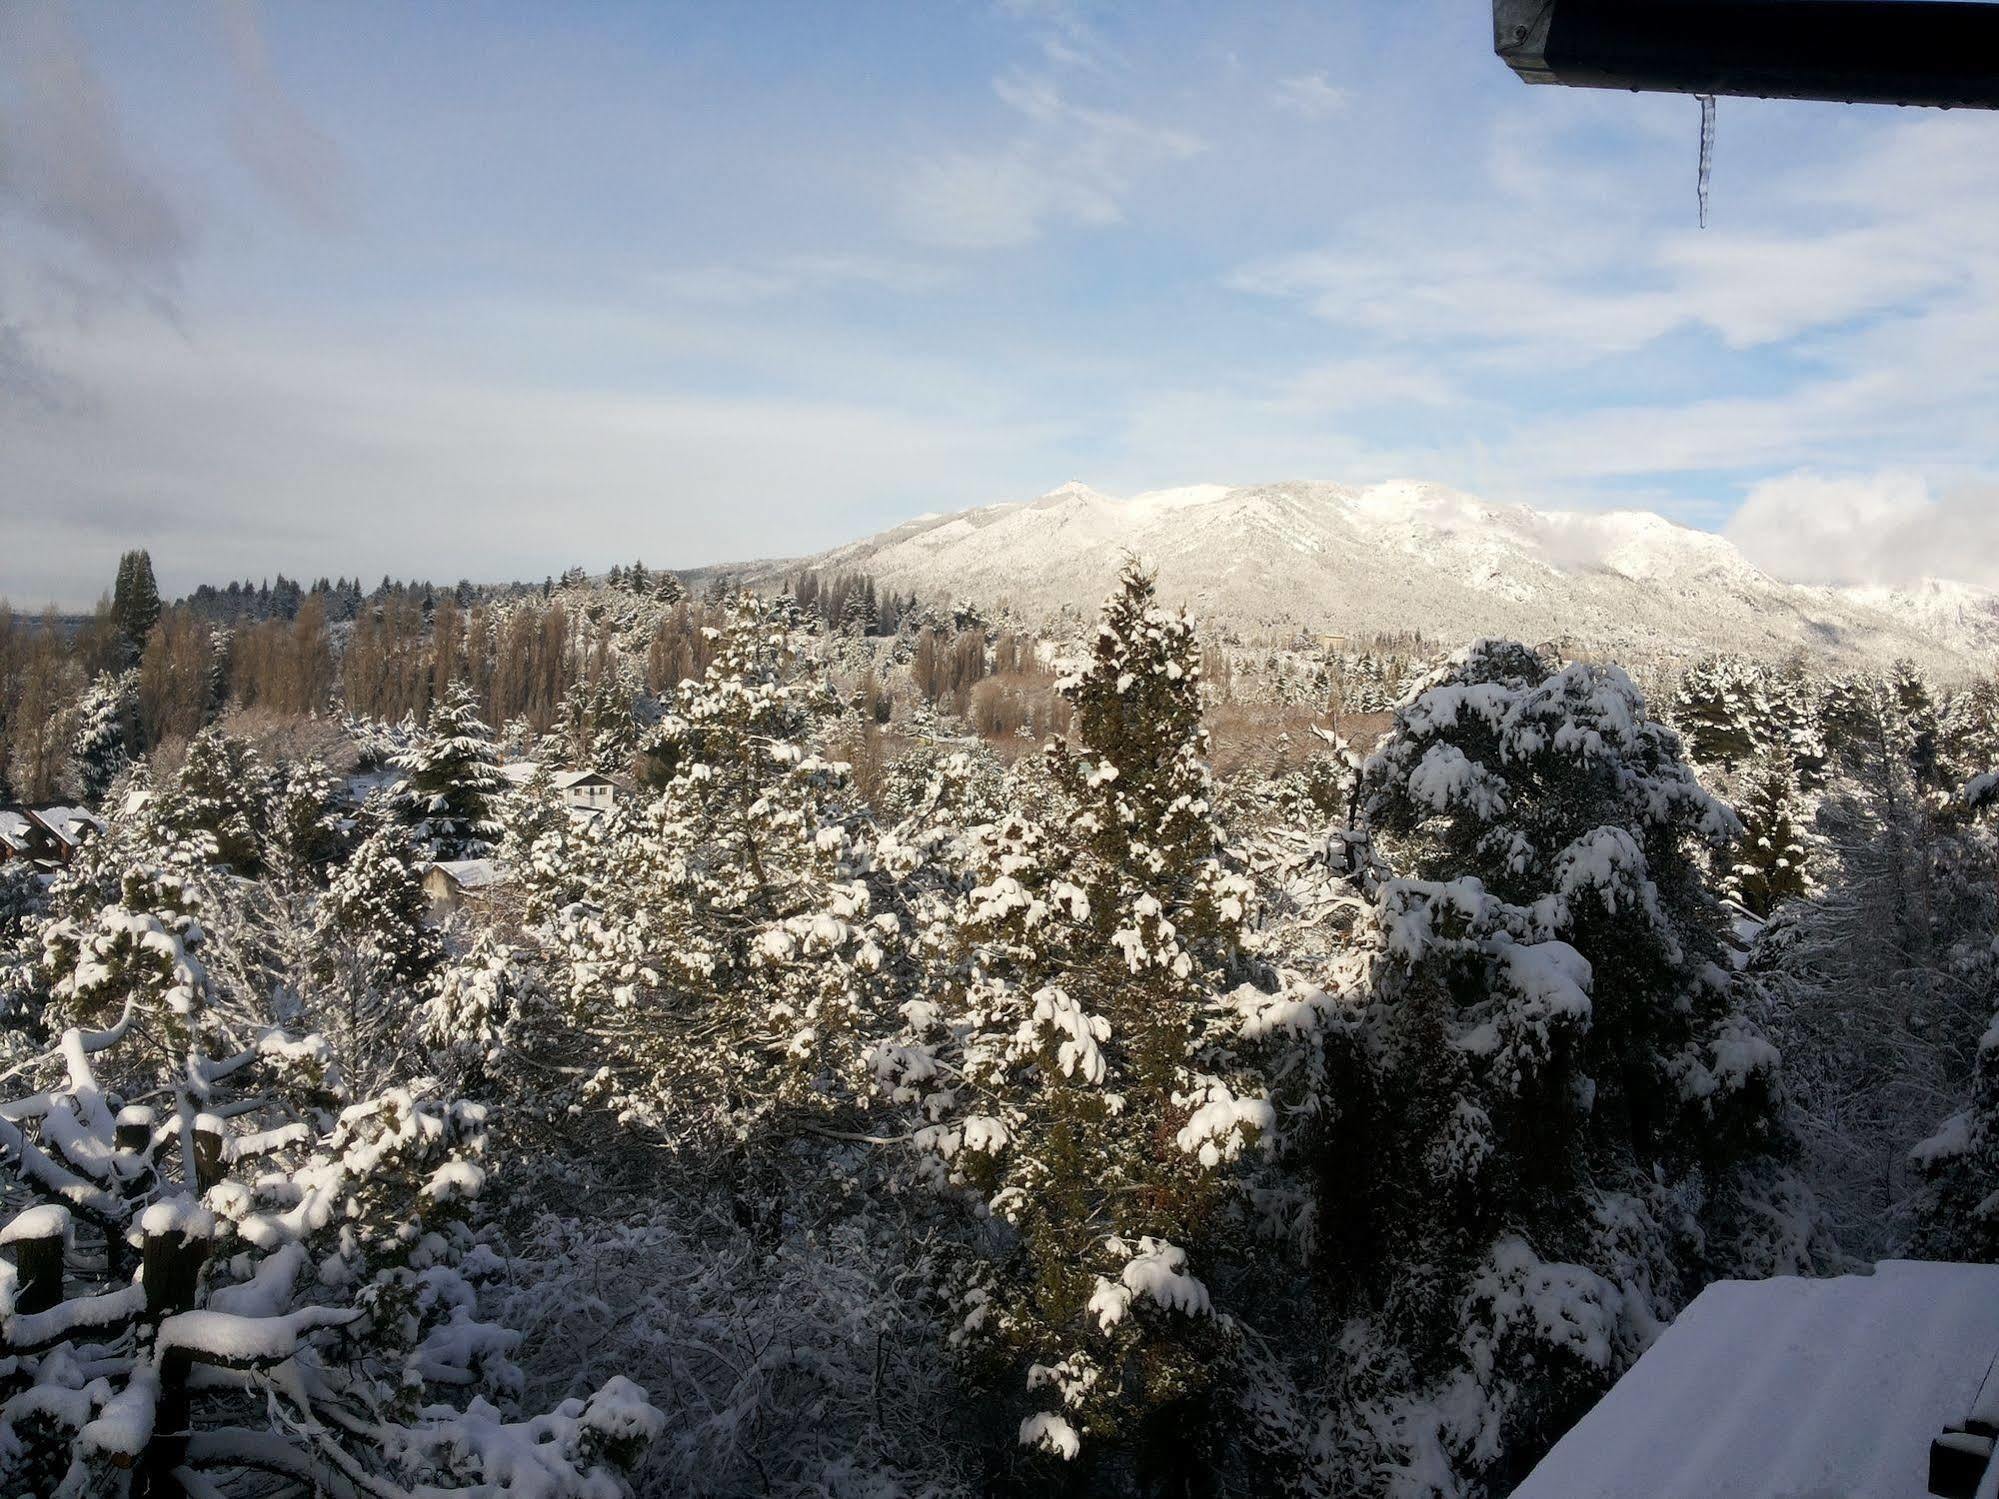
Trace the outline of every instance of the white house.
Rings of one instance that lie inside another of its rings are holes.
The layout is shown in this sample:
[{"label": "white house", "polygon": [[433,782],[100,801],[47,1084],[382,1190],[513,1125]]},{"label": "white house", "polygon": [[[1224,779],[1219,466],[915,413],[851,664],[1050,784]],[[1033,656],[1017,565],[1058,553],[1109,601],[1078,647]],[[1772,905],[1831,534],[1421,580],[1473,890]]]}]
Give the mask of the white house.
[{"label": "white house", "polygon": [[615,782],[599,772],[587,770],[557,772],[551,780],[570,813],[591,816],[609,812],[616,805],[618,790]]},{"label": "white house", "polygon": [[0,861],[32,858],[35,846],[35,832],[25,812],[15,808],[0,808]]},{"label": "white house", "polygon": [[[596,770],[557,770],[549,776],[552,786],[572,817],[581,820],[609,812],[617,803],[620,789],[617,782]],[[519,760],[502,764],[499,768],[501,776],[516,790],[527,787],[543,768],[535,761]]]}]

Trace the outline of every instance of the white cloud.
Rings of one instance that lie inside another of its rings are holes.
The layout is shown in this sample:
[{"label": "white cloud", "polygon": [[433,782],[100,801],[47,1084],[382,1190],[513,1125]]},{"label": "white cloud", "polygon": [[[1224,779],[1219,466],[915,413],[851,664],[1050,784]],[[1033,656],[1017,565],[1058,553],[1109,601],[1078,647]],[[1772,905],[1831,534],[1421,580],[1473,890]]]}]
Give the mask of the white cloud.
[{"label": "white cloud", "polygon": [[1022,121],[1023,129],[998,146],[948,151],[917,162],[900,187],[897,216],[905,231],[921,242],[954,249],[996,249],[1032,242],[1057,223],[1099,228],[1122,220],[1124,201],[1144,171],[1197,154],[1204,146],[1197,136],[1179,127],[1153,124],[1115,111],[1073,103],[1050,80],[1015,72],[994,79],[994,92]]},{"label": "white cloud", "polygon": [[903,294],[921,294],[938,290],[950,279],[940,268],[914,261],[854,255],[800,255],[743,263],[724,263],[676,268],[656,274],[651,282],[667,296],[688,302],[741,306],[793,298],[845,287],[862,287]]},{"label": "white cloud", "polygon": [[1314,121],[1324,119],[1346,108],[1349,102],[1349,92],[1332,84],[1322,71],[1279,80],[1273,92],[1273,102],[1280,109]]},{"label": "white cloud", "polygon": [[[1050,428],[942,394],[928,401],[879,393],[721,396],[698,385],[609,390],[542,382],[526,369],[495,369],[478,352],[323,325],[210,325],[191,338],[137,315],[120,315],[48,341],[56,368],[95,393],[90,410],[47,412],[0,405],[0,535],[24,538],[22,547],[0,547],[0,596],[80,604],[97,596],[124,546],[150,545],[165,588],[270,572],[380,575],[428,568],[482,579],[535,576],[574,560],[596,565],[635,553],[667,565],[808,552],[865,534],[905,512],[968,504],[1039,478],[1032,456],[1049,448]],[[847,361],[857,383],[866,361]]]},{"label": "white cloud", "polygon": [[304,226],[324,232],[350,227],[355,215],[355,194],[350,171],[339,147],[304,115],[284,87],[271,64],[256,0],[222,0],[220,10],[225,46],[234,80],[234,97],[226,132],[232,151],[271,196]]},{"label": "white cloud", "polygon": [[79,240],[112,266],[155,282],[173,280],[191,237],[180,212],[129,149],[111,97],[91,65],[65,7],[54,4],[0,5],[0,210],[12,206],[30,220]]},{"label": "white cloud", "polygon": [[1901,585],[1926,577],[1942,577],[1999,589],[1999,488],[1967,484],[1936,494],[1922,476],[1902,470],[1832,476],[1803,470],[1754,485],[1724,532],[1756,564],[1776,576],[1803,582]]}]

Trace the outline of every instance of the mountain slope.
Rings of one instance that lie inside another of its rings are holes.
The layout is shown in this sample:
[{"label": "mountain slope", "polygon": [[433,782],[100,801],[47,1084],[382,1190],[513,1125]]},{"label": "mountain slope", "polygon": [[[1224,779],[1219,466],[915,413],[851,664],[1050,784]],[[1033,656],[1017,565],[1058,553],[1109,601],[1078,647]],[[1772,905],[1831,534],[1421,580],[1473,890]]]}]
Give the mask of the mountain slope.
[{"label": "mountain slope", "polygon": [[1197,485],[1116,499],[1074,482],[1035,499],[915,520],[812,559],[817,567],[864,569],[886,586],[1009,609],[1031,622],[1087,613],[1105,593],[1127,551],[1157,565],[1162,596],[1246,637],[1412,630],[1443,641],[1498,633],[1533,640],[1566,638],[1579,647],[1687,653],[1719,648],[1773,658],[1800,649],[1861,663],[1910,656],[1934,667],[1965,670],[1999,645],[1999,596],[1961,584],[1927,583],[1910,590],[1813,588],[1781,582],[1751,565],[1726,539],[1643,512],[1550,512],[1488,503],[1439,486],[1399,481],[1366,487],[1300,482],[1244,487]]}]

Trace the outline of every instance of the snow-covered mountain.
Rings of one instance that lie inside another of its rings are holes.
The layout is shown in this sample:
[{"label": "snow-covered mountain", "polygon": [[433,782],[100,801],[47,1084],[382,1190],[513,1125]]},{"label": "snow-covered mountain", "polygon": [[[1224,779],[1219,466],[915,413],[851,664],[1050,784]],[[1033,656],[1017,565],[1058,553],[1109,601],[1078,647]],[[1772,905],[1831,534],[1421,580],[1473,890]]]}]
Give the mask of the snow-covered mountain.
[{"label": "snow-covered mountain", "polygon": [[1036,621],[1093,610],[1128,551],[1156,564],[1163,596],[1250,638],[1297,631],[1349,634],[1416,628],[1441,641],[1498,633],[1533,640],[1565,638],[1582,649],[1689,652],[1721,648],[1775,658],[1799,649],[1860,662],[1907,656],[1953,671],[1982,665],[1999,645],[1999,595],[1962,584],[1929,581],[1908,589],[1811,587],[1782,582],[1751,565],[1727,539],[1641,511],[1563,512],[1493,504],[1437,485],[1399,481],[1362,487],[1308,481],[1237,487],[1208,483],[1115,498],[1073,482],[1033,500],[923,517],[812,559],[818,567],[866,570],[880,583],[933,599],[967,599]]}]

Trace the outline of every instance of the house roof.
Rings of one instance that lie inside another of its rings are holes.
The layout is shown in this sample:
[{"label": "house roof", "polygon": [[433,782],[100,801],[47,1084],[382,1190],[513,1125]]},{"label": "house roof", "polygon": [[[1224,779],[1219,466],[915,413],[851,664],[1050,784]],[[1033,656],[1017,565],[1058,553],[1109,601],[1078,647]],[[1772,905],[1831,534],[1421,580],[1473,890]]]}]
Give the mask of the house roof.
[{"label": "house roof", "polygon": [[477,889],[502,883],[505,878],[505,871],[491,859],[476,859],[457,861],[439,861],[429,865],[431,869],[442,872],[462,889]]},{"label": "house roof", "polygon": [[1930,1443],[1949,1426],[1964,1421],[1999,1348],[1999,1266],[1888,1260],[1869,1275],[1720,1282],[1705,1289],[1597,1405],[1563,1437],[1514,1493],[1513,1499],[1920,1499],[1927,1493]]},{"label": "house roof", "polygon": [[556,788],[565,789],[584,784],[595,784],[614,785],[610,778],[597,771],[589,770],[570,770],[556,773],[552,779]]},{"label": "house roof", "polygon": [[66,844],[76,846],[85,830],[102,833],[107,825],[85,809],[68,806],[57,805],[46,807],[28,809],[29,815]]},{"label": "house roof", "polygon": [[17,851],[23,851],[28,848],[31,836],[29,819],[24,813],[10,809],[0,809],[0,842]]}]

